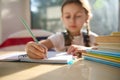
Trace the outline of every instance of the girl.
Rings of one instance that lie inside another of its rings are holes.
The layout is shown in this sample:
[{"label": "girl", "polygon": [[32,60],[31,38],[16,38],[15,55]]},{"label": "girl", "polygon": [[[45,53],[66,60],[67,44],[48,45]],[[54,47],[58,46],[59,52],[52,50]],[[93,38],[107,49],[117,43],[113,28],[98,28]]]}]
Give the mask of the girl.
[{"label": "girl", "polygon": [[[26,51],[29,57],[31,58],[38,59],[42,59],[46,57],[46,52],[47,54],[48,49],[55,48],[56,51],[67,51],[67,53],[71,54],[75,55],[73,54],[79,53],[79,55],[83,52],[89,47],[90,48],[94,46],[95,44],[95,37],[97,36],[96,34],[89,31],[89,23],[91,16],[90,6],[89,5],[87,1],[85,0],[65,0],[61,8],[62,15],[61,17],[66,29],[66,32],[61,32],[60,34],[60,32],[50,36],[49,38],[48,36],[48,39],[41,41],[37,44],[38,43],[32,42],[28,42],[26,46]],[[84,32],[81,30],[83,26],[86,26],[86,30],[88,31]]]}]

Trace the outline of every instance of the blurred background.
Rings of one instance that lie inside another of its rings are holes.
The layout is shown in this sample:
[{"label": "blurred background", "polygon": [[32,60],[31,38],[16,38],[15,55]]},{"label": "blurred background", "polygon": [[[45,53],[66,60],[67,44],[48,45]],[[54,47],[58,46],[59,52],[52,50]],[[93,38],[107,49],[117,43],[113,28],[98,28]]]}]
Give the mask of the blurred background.
[{"label": "blurred background", "polygon": [[[61,21],[60,18],[61,15],[60,8],[61,5],[64,0],[31,0],[31,16],[32,28],[43,29],[44,29],[54,32],[58,31],[62,31],[65,29],[61,26],[63,26]],[[119,0],[89,0],[90,3],[92,8],[93,17],[90,24],[91,26],[92,31],[93,31],[100,35],[105,35],[109,34],[114,31],[117,31],[118,29],[118,19],[119,13],[118,15],[119,11]]]},{"label": "blurred background", "polygon": [[[10,36],[9,35],[22,30],[26,30],[25,29],[21,23],[18,19],[17,16],[22,16],[27,22],[30,25],[31,29],[37,29],[49,31],[54,33],[59,31],[63,31],[65,30],[61,20],[60,21],[61,13],[60,8],[63,1],[64,0],[0,0],[0,43],[1,43],[6,39]],[[99,35],[109,35],[111,32],[120,31],[119,20],[119,5],[120,7],[119,3],[120,1],[118,0],[89,0],[90,4],[92,8],[93,17],[90,23],[91,29],[91,30]]]}]

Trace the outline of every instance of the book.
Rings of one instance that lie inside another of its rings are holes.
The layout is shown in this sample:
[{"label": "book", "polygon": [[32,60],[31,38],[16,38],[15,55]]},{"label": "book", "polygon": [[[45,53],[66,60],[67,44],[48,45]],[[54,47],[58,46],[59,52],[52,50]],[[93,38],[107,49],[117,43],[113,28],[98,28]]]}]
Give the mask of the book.
[{"label": "book", "polygon": [[87,49],[86,52],[90,54],[99,54],[103,55],[116,57],[120,58],[120,52],[115,52],[107,51],[99,50]]},{"label": "book", "polygon": [[120,52],[120,32],[113,32],[109,35],[105,36],[100,36],[96,37],[96,41],[98,45],[97,46],[98,50],[108,51],[115,52]]},{"label": "book", "polygon": [[112,48],[116,48],[120,49],[120,43],[98,43],[98,47],[107,47]]},{"label": "book", "polygon": [[120,36],[113,36],[109,35],[107,36],[100,36],[96,37],[96,41],[98,44],[101,43],[120,43]]},{"label": "book", "polygon": [[107,43],[109,42],[104,43],[100,42],[102,43],[98,43],[97,48],[99,50],[109,51],[114,52],[120,52],[120,43]]},{"label": "book", "polygon": [[0,61],[14,61],[27,62],[31,62],[44,63],[62,63],[66,64],[68,62],[73,59],[72,55],[68,54],[65,52],[61,52],[49,51],[47,57],[48,58],[42,59],[30,59],[25,52],[15,53],[6,54],[1,56],[0,57]]},{"label": "book", "polygon": [[97,58],[87,56],[83,56],[84,60],[87,60],[96,62],[108,65],[120,68],[120,63],[118,63],[110,61]]},{"label": "book", "polygon": [[120,32],[112,32],[111,35],[114,36],[120,36]]},{"label": "book", "polygon": [[101,59],[110,61],[120,63],[120,57],[116,57],[103,55],[99,54],[91,54],[87,53],[89,54],[85,54],[83,55],[96,58],[100,58]]},{"label": "book", "polygon": [[98,50],[106,51],[115,52],[119,52],[120,54],[120,49],[119,48],[115,48],[105,47],[99,47],[98,45]]}]

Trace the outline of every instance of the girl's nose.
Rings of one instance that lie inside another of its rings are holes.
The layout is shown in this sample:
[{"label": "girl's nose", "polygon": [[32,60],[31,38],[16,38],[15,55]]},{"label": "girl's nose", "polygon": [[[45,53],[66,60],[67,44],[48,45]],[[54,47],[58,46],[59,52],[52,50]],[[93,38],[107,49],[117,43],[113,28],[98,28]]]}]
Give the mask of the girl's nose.
[{"label": "girl's nose", "polygon": [[75,23],[75,18],[73,16],[70,20],[71,23]]}]

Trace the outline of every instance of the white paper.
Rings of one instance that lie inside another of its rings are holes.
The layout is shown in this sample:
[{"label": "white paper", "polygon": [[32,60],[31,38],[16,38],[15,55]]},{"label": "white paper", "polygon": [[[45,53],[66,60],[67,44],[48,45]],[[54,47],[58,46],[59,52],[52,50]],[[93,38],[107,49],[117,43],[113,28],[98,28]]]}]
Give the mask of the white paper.
[{"label": "white paper", "polygon": [[72,60],[72,55],[67,54],[66,52],[62,52],[58,53],[59,52],[50,51],[50,53],[49,51],[46,59],[31,59],[27,56],[25,52],[17,53],[13,53],[7,54],[0,56],[0,61],[17,61],[28,62],[32,62],[45,63],[66,63],[71,60]]}]

